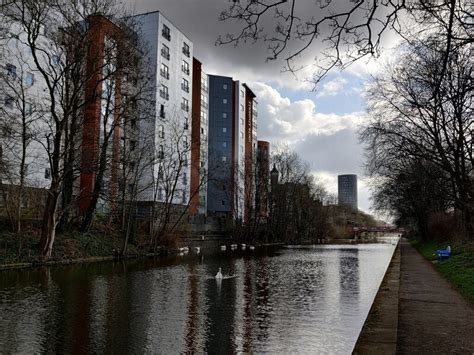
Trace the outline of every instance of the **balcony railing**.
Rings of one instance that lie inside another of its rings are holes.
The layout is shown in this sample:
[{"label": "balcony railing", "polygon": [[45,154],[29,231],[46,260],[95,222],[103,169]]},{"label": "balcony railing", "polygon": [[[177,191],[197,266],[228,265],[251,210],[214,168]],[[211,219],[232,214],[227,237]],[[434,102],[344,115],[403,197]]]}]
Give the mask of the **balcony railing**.
[{"label": "balcony railing", "polygon": [[188,57],[188,58],[190,57],[190,53],[189,48],[183,47],[182,49],[182,53]]},{"label": "balcony railing", "polygon": [[189,105],[187,104],[181,103],[181,107],[183,111],[184,109],[184,111],[189,112]]},{"label": "balcony railing", "polygon": [[189,85],[185,85],[183,82],[181,85],[182,90],[188,93],[189,93]]},{"label": "balcony railing", "polygon": [[161,49],[161,53],[162,57],[166,58],[168,61],[170,58],[170,53],[164,49]]},{"label": "balcony railing", "polygon": [[185,74],[189,75],[190,71],[189,67],[182,66],[182,70]]},{"label": "balcony railing", "polygon": [[160,91],[160,97],[165,98],[163,99],[169,100],[169,93],[165,91],[161,90]]},{"label": "balcony railing", "polygon": [[184,130],[188,130],[189,129],[189,125],[190,124],[186,123],[184,125]]}]

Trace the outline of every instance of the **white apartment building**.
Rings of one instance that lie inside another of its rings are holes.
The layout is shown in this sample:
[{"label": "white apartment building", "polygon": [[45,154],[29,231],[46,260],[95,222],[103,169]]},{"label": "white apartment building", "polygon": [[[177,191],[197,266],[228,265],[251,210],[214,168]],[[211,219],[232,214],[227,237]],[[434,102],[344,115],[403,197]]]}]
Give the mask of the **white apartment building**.
[{"label": "white apartment building", "polygon": [[[158,11],[134,16],[137,21],[136,33],[145,44],[152,84],[152,113],[149,118],[140,120],[140,147],[146,151],[149,166],[145,170],[140,180],[140,186],[143,191],[139,200],[148,201],[168,201],[169,190],[174,188],[173,203],[180,204],[187,204],[190,196],[191,121],[192,97],[193,55],[193,42],[185,35],[162,14]],[[176,178],[177,186],[171,186]]]},{"label": "white apartment building", "polygon": [[[26,44],[26,35],[17,23],[8,23],[0,37],[0,176],[1,183],[15,185],[19,183],[20,175],[20,166],[23,154],[23,140],[25,144],[25,186],[41,188],[49,187],[51,180],[51,173],[47,150],[47,140],[48,134],[51,130],[49,125],[50,121],[46,112],[50,100],[47,92],[47,88],[42,76],[36,69],[30,49]],[[59,65],[60,57],[51,49],[52,66]],[[38,42],[43,48],[49,48],[48,43],[40,38]],[[24,130],[25,139],[21,138]],[[0,15],[0,20],[4,20]]]}]

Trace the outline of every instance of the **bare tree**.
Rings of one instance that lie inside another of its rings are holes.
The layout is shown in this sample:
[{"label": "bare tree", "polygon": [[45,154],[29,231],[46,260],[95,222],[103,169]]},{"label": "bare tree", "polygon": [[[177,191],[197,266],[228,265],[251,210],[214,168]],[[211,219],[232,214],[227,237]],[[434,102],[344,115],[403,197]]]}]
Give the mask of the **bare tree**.
[{"label": "bare tree", "polygon": [[44,210],[41,237],[41,254],[48,259],[51,254],[60,215],[68,206],[60,206],[59,201],[64,188],[65,179],[76,166],[71,166],[72,157],[71,153],[77,146],[77,128],[82,116],[84,108],[90,101],[95,99],[96,90],[92,90],[93,95],[85,95],[86,87],[92,78],[101,78],[95,81],[98,88],[109,77],[104,74],[104,66],[98,65],[92,70],[87,70],[87,59],[91,43],[89,28],[86,24],[90,15],[97,14],[110,15],[117,11],[113,1],[95,0],[81,3],[58,0],[51,1],[13,0],[2,10],[5,20],[16,25],[25,36],[24,46],[30,53],[33,63],[32,68],[37,74],[43,88],[42,99],[44,106],[42,119],[41,132],[35,139],[42,144],[49,161],[50,184]]},{"label": "bare tree", "polygon": [[[437,35],[430,35],[408,47],[399,59],[398,63],[375,80],[372,87],[369,91],[371,122],[361,133],[361,139],[368,144],[368,171],[374,176],[392,176],[391,171],[401,171],[412,161],[428,161],[446,174],[449,198],[460,213],[466,236],[473,234],[473,182],[472,177],[474,164],[473,155],[473,99],[471,46],[460,47],[450,53],[445,69],[440,64],[445,58],[444,45]],[[435,169],[427,169],[426,174],[438,171]]]},{"label": "bare tree", "polygon": [[473,43],[473,23],[474,6],[471,1],[465,0],[414,1],[402,0],[391,1],[369,0],[346,1],[320,0],[313,3],[293,0],[274,0],[270,1],[243,0],[235,2],[226,10],[221,13],[220,21],[235,21],[240,27],[239,32],[219,37],[217,44],[238,44],[249,41],[254,42],[261,40],[267,43],[270,54],[267,59],[272,60],[282,57],[286,60],[286,68],[293,71],[298,69],[297,58],[314,46],[323,45],[316,62],[318,68],[314,76],[315,85],[330,71],[336,68],[343,69],[360,59],[379,56],[382,50],[384,36],[393,31],[406,41],[416,37],[421,33],[432,32],[439,33],[443,38],[443,49],[444,57],[440,60],[442,74],[446,72],[447,56],[453,49]]}]

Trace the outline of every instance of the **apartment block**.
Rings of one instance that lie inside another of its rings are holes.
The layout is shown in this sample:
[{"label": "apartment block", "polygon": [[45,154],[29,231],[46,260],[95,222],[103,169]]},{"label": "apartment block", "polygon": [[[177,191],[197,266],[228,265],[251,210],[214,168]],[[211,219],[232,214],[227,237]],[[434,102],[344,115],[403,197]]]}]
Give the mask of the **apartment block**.
[{"label": "apartment block", "polygon": [[191,171],[190,167],[191,153],[191,127],[193,64],[193,44],[188,37],[184,34],[158,11],[134,16],[137,21],[136,34],[145,45],[145,52],[148,62],[148,73],[151,79],[151,100],[153,107],[149,110],[150,116],[140,118],[140,136],[139,145],[145,156],[149,157],[145,170],[140,178],[141,200],[158,202],[167,201],[171,198],[173,203],[183,205],[188,203],[190,196]]},{"label": "apartment block", "polygon": [[207,74],[203,71],[201,62],[193,57],[192,103],[192,118],[191,141],[191,188],[190,215],[207,214],[207,180],[208,158],[208,127],[209,105],[209,80]]},{"label": "apartment block", "polygon": [[249,87],[239,81],[235,81],[230,77],[209,75],[209,173],[208,196],[208,211],[217,214],[230,214],[236,219],[245,220],[249,217],[246,214],[255,203],[254,196],[253,177],[255,173],[255,158],[257,141],[256,128],[256,97]]}]

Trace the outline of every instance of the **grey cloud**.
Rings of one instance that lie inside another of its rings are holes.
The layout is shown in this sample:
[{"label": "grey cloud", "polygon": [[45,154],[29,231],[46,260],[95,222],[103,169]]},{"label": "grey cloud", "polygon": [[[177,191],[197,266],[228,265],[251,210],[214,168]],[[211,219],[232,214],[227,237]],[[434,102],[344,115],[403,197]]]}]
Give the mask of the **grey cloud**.
[{"label": "grey cloud", "polygon": [[363,149],[359,144],[356,131],[349,129],[343,129],[331,135],[319,135],[309,134],[301,141],[295,144],[294,148],[304,159],[310,162],[312,170],[317,171],[324,171],[335,174],[355,173],[359,175],[363,175]]},{"label": "grey cloud", "polygon": [[[219,14],[231,5],[230,0],[123,0],[140,13],[159,10],[179,28],[189,36],[195,45],[195,56],[199,58],[205,66],[205,70],[211,73],[231,75],[246,81],[255,81],[276,82],[283,86],[309,88],[308,84],[303,85],[304,80],[309,78],[314,67],[310,67],[298,76],[298,84],[292,74],[282,72],[285,63],[281,60],[268,62],[264,59],[268,56],[267,45],[261,42],[254,44],[249,43],[240,45],[236,47],[232,45],[215,46],[215,42],[219,35],[224,35],[228,33],[236,33],[242,26],[229,21],[222,22],[218,20]],[[298,0],[296,8],[298,12],[296,15],[303,19],[319,18],[325,10],[319,9],[317,1],[312,0]],[[314,65],[314,57],[322,50],[319,42],[307,49],[299,60],[299,64],[306,65]],[[338,10],[352,6],[353,2],[339,1],[333,1],[331,9]],[[269,16],[263,24],[267,33],[274,31],[275,23]],[[295,41],[289,45],[289,52],[296,44],[301,45],[301,42]],[[322,36],[329,28],[321,28]]]}]

